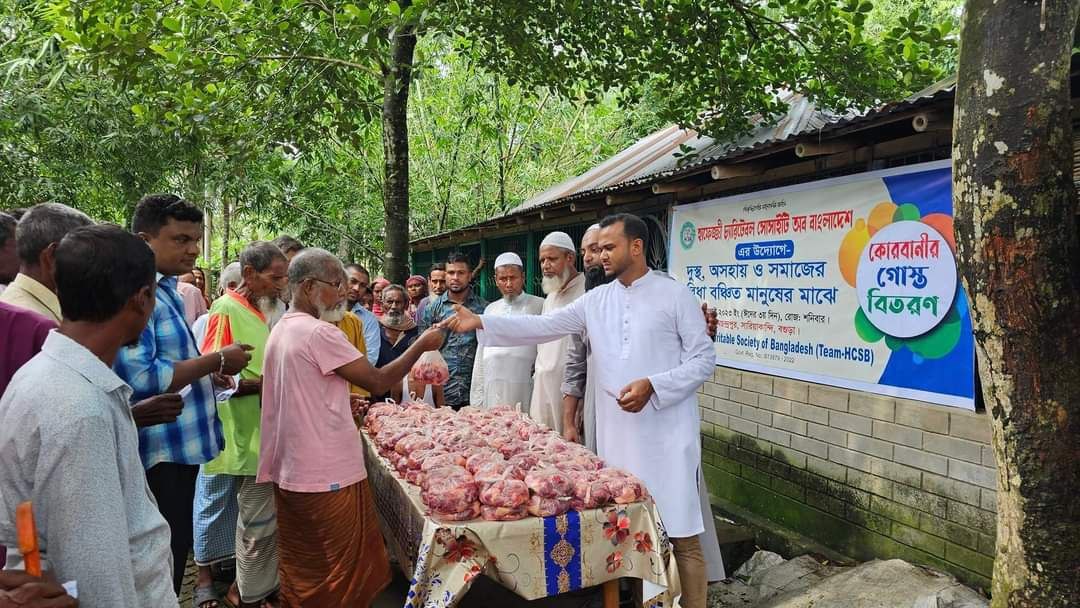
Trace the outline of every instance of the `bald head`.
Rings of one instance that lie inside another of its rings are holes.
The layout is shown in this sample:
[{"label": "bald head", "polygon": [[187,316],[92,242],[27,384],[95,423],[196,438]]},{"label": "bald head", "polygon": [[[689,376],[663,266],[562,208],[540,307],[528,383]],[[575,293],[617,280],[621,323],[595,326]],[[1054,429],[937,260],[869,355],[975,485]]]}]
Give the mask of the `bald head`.
[{"label": "bald head", "polygon": [[293,258],[289,266],[288,276],[292,292],[292,306],[294,310],[312,315],[324,321],[334,323],[341,321],[347,311],[347,282],[344,266],[338,258],[326,250],[315,248],[305,248]]}]

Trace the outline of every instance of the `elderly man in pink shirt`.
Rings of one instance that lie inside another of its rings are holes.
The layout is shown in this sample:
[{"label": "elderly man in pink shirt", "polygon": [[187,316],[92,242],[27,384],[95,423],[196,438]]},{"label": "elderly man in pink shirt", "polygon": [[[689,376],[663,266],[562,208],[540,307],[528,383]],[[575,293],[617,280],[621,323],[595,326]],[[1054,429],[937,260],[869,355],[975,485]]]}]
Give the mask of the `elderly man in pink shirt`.
[{"label": "elderly man in pink shirt", "polygon": [[438,349],[444,341],[441,329],[427,331],[396,360],[382,368],[374,368],[332,323],[340,320],[346,312],[347,279],[342,263],[326,250],[307,248],[289,263],[292,306],[271,332],[264,354],[260,454],[257,482],[273,482],[278,528],[280,595],[283,605],[311,607],[368,606],[390,580],[390,569],[368,486],[361,443],[354,423],[350,382],[378,395],[401,383],[402,379],[423,352]]}]

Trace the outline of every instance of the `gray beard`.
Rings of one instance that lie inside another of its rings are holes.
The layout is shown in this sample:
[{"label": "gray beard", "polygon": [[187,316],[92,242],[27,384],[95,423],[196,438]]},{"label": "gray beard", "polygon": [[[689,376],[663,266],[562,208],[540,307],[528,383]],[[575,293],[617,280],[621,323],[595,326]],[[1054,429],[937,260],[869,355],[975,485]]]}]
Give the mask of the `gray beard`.
[{"label": "gray beard", "polygon": [[347,304],[343,302],[335,308],[328,308],[320,303],[316,303],[316,309],[319,314],[318,316],[320,320],[330,323],[338,323],[343,319],[347,310],[346,308]]},{"label": "gray beard", "polygon": [[401,324],[404,320],[404,314],[400,313],[387,313],[383,316],[386,318],[388,324],[393,325],[397,325]]},{"label": "gray beard", "polygon": [[541,286],[544,294],[548,295],[559,292],[566,284],[570,277],[571,271],[568,267],[559,275],[550,277],[546,276],[542,278]]}]

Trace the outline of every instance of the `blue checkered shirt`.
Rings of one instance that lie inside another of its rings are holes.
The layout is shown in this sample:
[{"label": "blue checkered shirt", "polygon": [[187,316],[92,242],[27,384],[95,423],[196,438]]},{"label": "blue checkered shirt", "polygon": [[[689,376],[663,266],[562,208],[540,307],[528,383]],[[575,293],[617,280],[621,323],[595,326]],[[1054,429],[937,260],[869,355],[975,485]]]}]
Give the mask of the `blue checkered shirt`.
[{"label": "blue checkered shirt", "polygon": [[[176,289],[177,278],[159,275],[154,311],[137,344],[120,349],[113,369],[133,390],[132,403],[167,392],[172,382],[175,363],[199,357],[201,353],[194,337],[185,320],[183,303]],[[139,428],[139,448],[143,466],[148,469],[161,462],[195,465],[206,463],[216,457],[224,445],[221,423],[217,416],[215,396],[210,378],[206,376],[191,384],[184,398],[184,407],[177,420],[171,423]]]}]

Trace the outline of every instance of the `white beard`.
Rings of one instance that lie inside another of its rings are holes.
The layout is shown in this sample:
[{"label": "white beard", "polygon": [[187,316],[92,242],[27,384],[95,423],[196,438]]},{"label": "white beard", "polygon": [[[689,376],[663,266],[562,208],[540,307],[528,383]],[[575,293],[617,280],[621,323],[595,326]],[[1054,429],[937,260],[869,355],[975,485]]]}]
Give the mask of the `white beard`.
[{"label": "white beard", "polygon": [[544,294],[547,295],[558,292],[563,288],[570,277],[571,272],[570,268],[566,268],[561,275],[553,276],[546,276],[542,277],[541,287]]},{"label": "white beard", "polygon": [[338,323],[343,319],[347,310],[347,304],[344,302],[334,308],[328,309],[320,303],[316,303],[316,308],[318,313],[319,319],[325,322],[332,323]]},{"label": "white beard", "polygon": [[273,317],[277,309],[277,304],[278,298],[267,296],[256,298],[255,304],[258,310],[268,319]]}]

